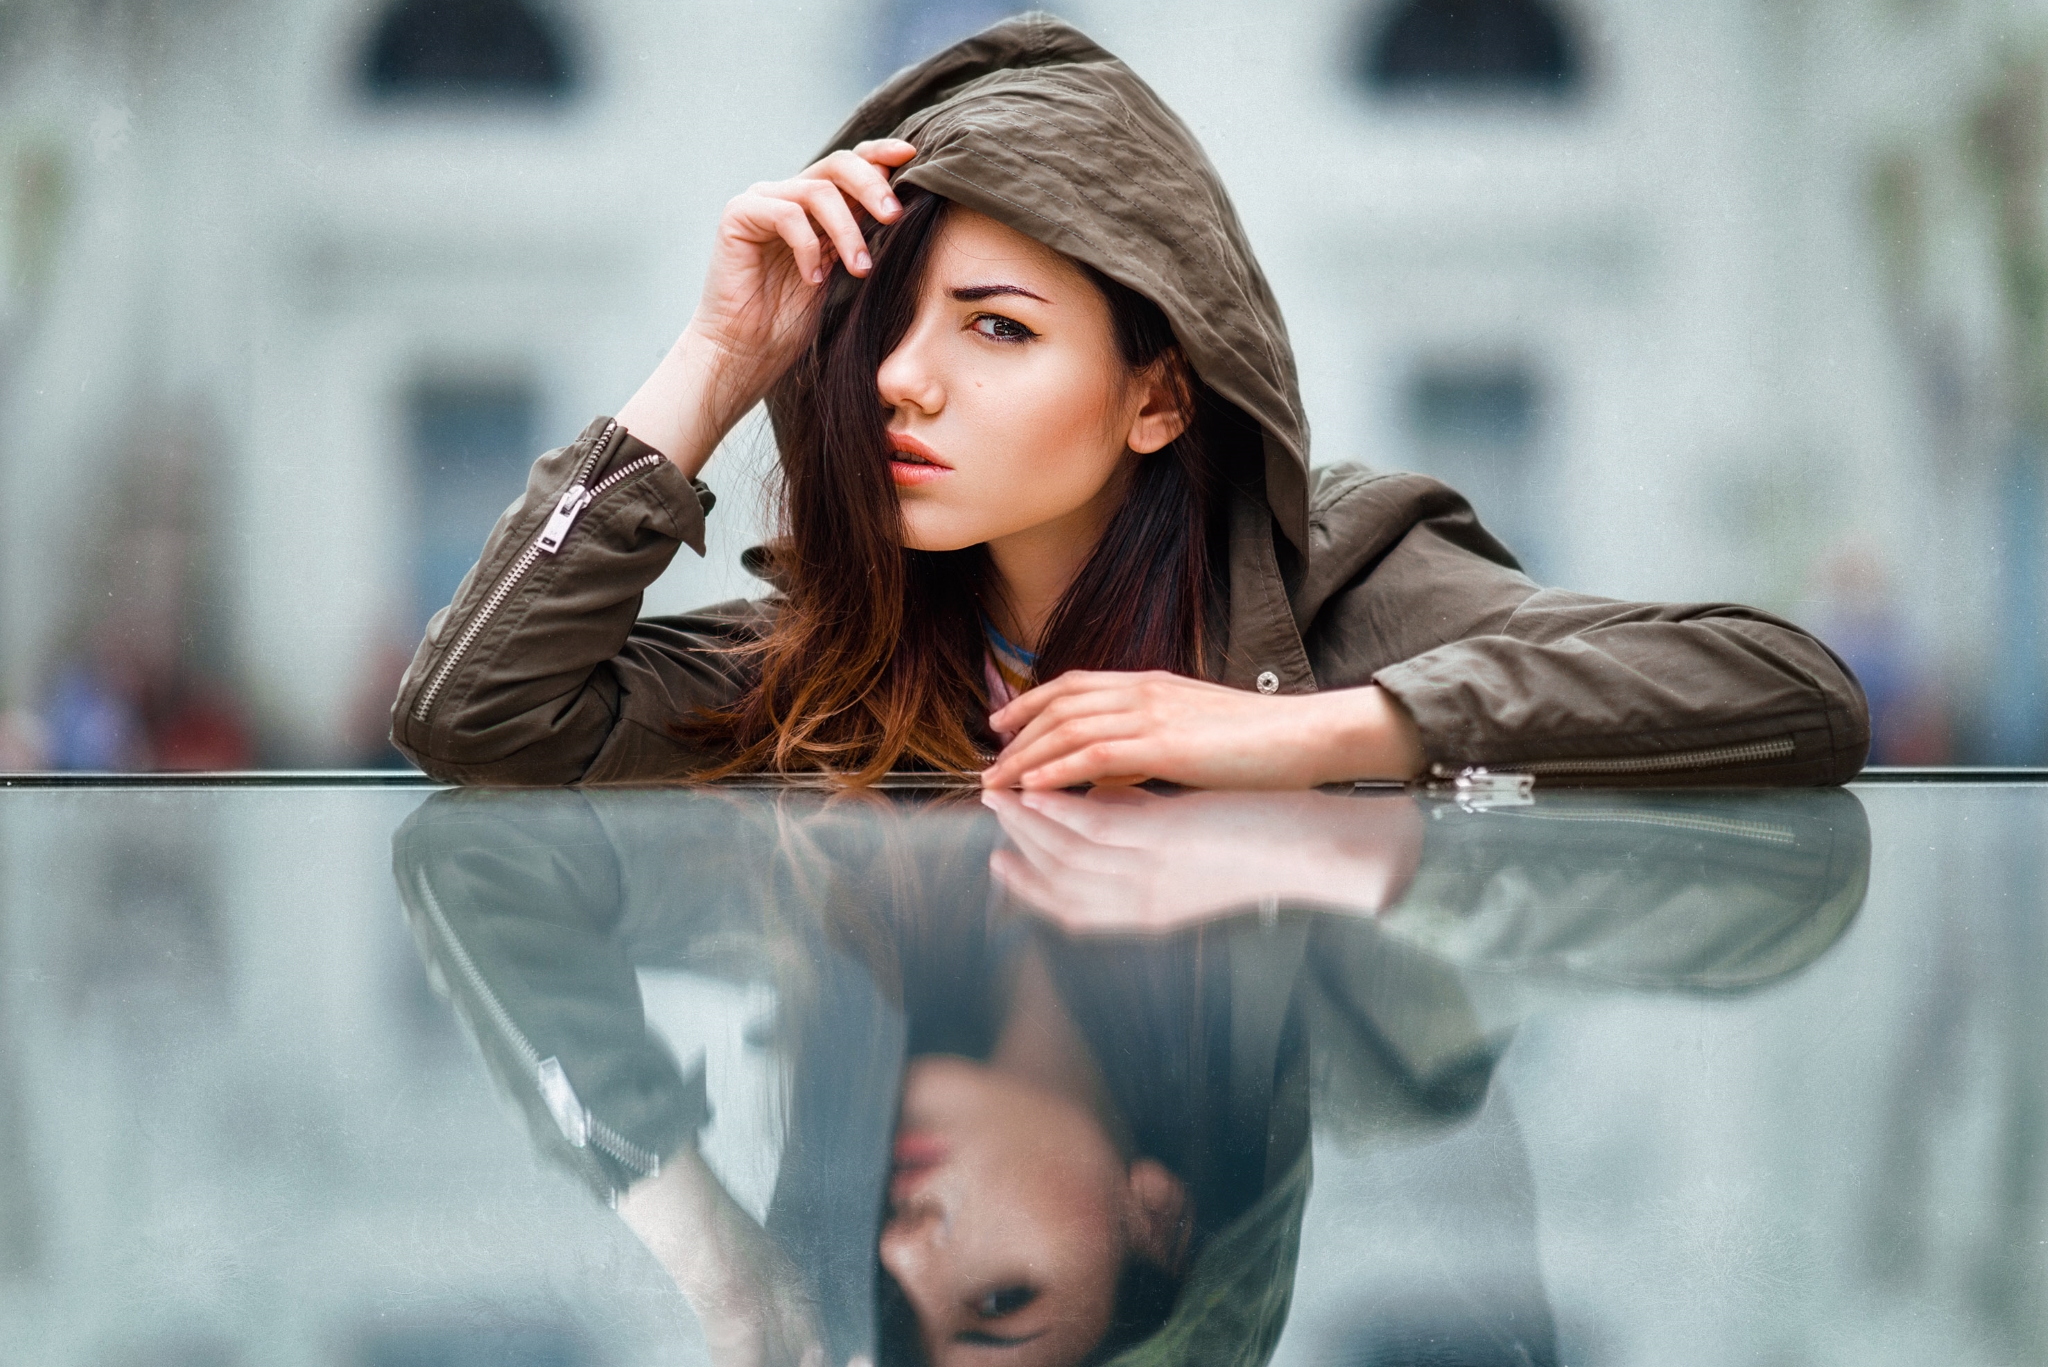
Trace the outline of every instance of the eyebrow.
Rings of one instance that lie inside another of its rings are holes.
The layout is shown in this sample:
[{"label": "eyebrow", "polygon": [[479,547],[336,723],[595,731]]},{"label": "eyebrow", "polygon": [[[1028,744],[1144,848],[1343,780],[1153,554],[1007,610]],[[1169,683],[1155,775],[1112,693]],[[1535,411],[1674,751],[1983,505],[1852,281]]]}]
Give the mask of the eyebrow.
[{"label": "eyebrow", "polygon": [[1014,284],[997,283],[958,288],[951,291],[951,297],[960,302],[975,302],[995,297],[1015,295],[1029,298],[1050,304],[1048,300],[1034,292]]}]

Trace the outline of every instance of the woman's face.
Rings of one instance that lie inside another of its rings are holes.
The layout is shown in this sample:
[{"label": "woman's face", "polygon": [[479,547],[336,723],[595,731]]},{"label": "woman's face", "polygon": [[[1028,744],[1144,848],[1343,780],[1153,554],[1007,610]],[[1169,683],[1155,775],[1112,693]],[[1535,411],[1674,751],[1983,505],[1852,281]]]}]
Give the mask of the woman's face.
[{"label": "woman's face", "polygon": [[1133,375],[1121,360],[1104,295],[1069,258],[979,213],[957,207],[948,211],[935,236],[911,326],[878,370],[878,386],[898,458],[890,463],[903,511],[906,544],[917,550],[953,550],[1035,531],[1097,536],[1121,494],[1126,458],[1164,446],[1183,426],[1169,392],[1150,375]]},{"label": "woman's face", "polygon": [[1180,1181],[1151,1159],[1126,1166],[1096,1117],[1085,1106],[982,1064],[949,1055],[917,1058],[908,1068],[880,1258],[915,1310],[927,1356],[935,1367],[1001,1363],[1006,1367],[1037,1367],[1078,1362],[1098,1343],[1110,1324],[1119,1273],[1129,1255],[1170,1259],[1186,1202]]}]

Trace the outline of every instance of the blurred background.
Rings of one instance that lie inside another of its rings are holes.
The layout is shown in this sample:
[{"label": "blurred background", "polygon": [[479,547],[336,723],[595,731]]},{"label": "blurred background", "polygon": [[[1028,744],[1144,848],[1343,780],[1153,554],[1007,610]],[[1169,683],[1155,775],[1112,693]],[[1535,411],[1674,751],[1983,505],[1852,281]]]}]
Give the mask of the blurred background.
[{"label": "blurred background", "polygon": [[[1224,174],[1289,317],[1319,461],[1436,472],[1468,492],[1540,580],[1615,596],[1751,601],[1819,630],[1855,667],[1873,699],[1877,763],[2048,763],[2048,0],[1295,0],[1255,7],[1210,0],[1077,0],[1059,11],[1134,65],[1193,125]],[[385,739],[387,702],[428,614],[446,601],[534,456],[623,402],[688,318],[720,205],[749,182],[793,172],[882,75],[1021,6],[981,0],[3,0],[0,43],[0,770],[397,765]],[[707,559],[684,555],[648,597],[657,612],[752,592],[736,558],[761,528],[765,436],[748,424],[706,472],[721,497]]]}]

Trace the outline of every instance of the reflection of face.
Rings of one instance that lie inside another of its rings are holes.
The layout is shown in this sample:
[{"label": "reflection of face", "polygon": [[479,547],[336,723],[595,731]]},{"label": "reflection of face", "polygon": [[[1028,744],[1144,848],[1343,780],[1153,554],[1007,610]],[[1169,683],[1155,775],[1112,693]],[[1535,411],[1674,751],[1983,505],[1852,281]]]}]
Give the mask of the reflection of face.
[{"label": "reflection of face", "polygon": [[1119,1272],[1128,1254],[1160,1251],[1186,1205],[1179,1182],[1151,1160],[1126,1166],[1094,1113],[1079,1103],[984,1065],[948,1055],[914,1059],[907,1072],[887,1220],[880,1237],[880,1259],[916,1311],[927,1356],[936,1367],[986,1362],[1025,1367],[1078,1362],[1100,1340],[1110,1323]]},{"label": "reflection of face", "polygon": [[893,461],[908,546],[926,550],[952,550],[1071,522],[1076,536],[1098,532],[1121,485],[1116,479],[1139,406],[1111,330],[1110,309],[1100,290],[1065,256],[978,213],[956,207],[947,213],[932,247],[913,322],[878,371],[878,384],[892,438],[910,437],[936,465]]}]

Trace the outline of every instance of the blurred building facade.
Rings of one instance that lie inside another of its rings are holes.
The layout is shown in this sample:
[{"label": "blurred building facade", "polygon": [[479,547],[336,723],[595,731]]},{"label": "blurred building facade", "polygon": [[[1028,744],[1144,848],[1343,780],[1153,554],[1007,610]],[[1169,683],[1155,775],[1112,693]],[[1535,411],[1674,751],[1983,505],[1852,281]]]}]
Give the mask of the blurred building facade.
[{"label": "blurred building facade", "polygon": [[[1193,124],[1222,170],[1289,316],[1321,461],[1439,472],[1467,491],[1542,579],[1604,594],[1748,600],[1821,628],[1873,684],[1884,760],[2048,761],[2042,610],[2048,606],[2048,241],[2043,238],[2048,8],[1999,0],[1715,0],[1681,8],[1638,0],[1303,0],[1275,8],[1096,0],[1065,12],[1143,73]],[[1011,8],[1000,0],[845,0],[742,6],[615,0],[20,0],[0,11],[0,475],[0,764],[101,762],[340,764],[380,757],[383,705],[428,611],[445,599],[533,455],[623,402],[689,315],[719,206],[747,183],[797,168],[880,73]],[[666,611],[751,591],[736,554],[760,529],[765,440],[748,425],[707,472],[721,496],[707,561],[684,555],[647,602]]]}]

